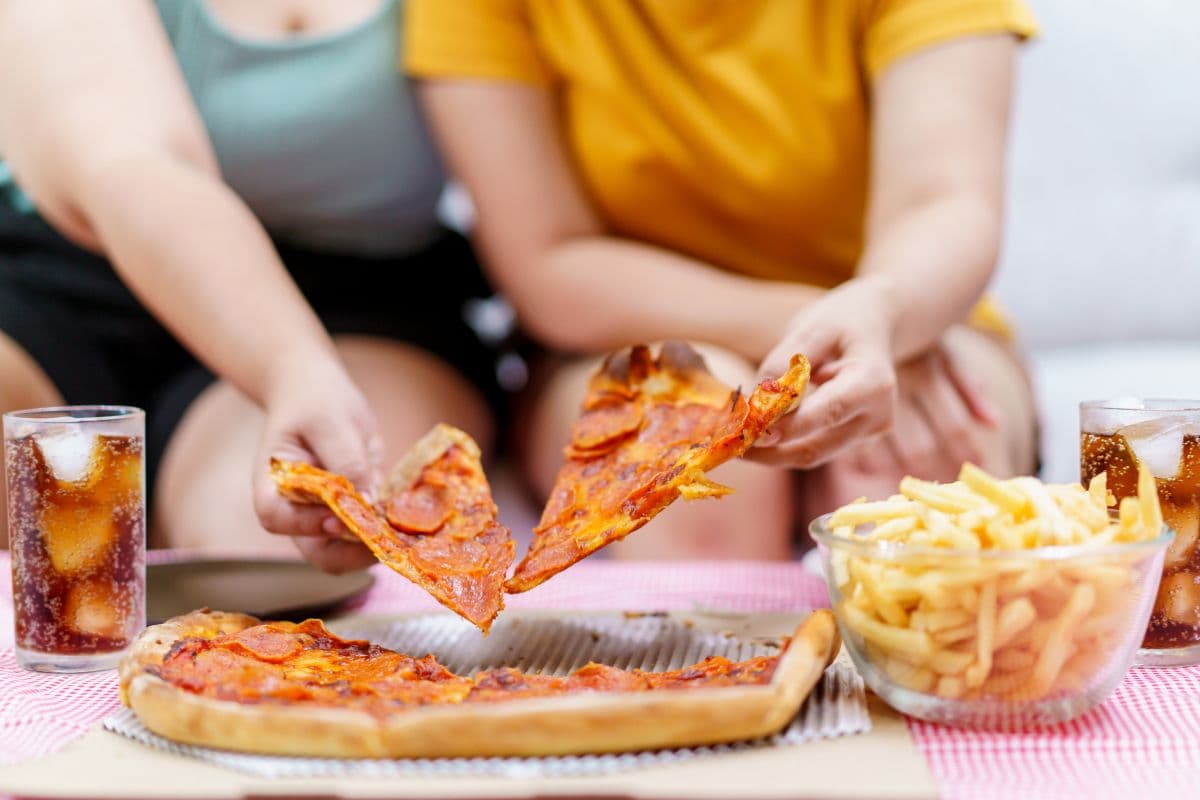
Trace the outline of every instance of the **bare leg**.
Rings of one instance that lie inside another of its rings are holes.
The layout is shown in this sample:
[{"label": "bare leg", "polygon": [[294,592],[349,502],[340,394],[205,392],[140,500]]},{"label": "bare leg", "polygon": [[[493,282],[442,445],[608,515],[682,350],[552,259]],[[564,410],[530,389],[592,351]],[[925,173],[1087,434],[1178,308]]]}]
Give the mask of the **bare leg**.
[{"label": "bare leg", "polygon": [[[1009,347],[990,336],[966,326],[959,326],[947,332],[944,344],[953,360],[981,386],[1000,412],[1001,424],[995,429],[978,424],[973,433],[981,451],[980,466],[1001,478],[1032,473],[1036,466],[1036,410],[1027,375]],[[798,476],[800,506],[806,520],[863,496],[877,500],[895,493],[900,479],[910,471],[886,456],[887,444],[880,439],[866,442],[856,450],[824,467]],[[933,459],[917,477],[942,481],[954,480],[961,466],[947,457],[940,461]],[[864,449],[874,449],[873,457],[864,457]]]},{"label": "bare leg", "polygon": [[[9,337],[0,332],[0,413],[27,408],[62,405],[63,398],[53,383],[28,353]],[[3,481],[0,481],[0,549],[7,548],[8,537],[7,520],[7,500]]]},{"label": "bare leg", "polygon": [[[226,383],[216,383],[200,395],[185,414],[164,455],[158,479],[151,538],[155,546],[183,547],[225,552],[273,553],[288,556],[298,555],[290,538],[267,533],[259,525],[252,509],[250,466],[253,462],[262,424],[262,412]],[[386,448],[384,464],[390,464],[436,423],[444,421],[464,429],[486,447],[492,436],[492,422],[485,402],[459,373],[424,351],[387,340],[369,337],[339,337],[336,344],[349,372],[367,398],[378,419]]]},{"label": "bare leg", "polygon": [[[716,500],[673,503],[646,528],[605,549],[611,554],[624,559],[787,559],[791,552],[792,500],[787,472],[738,460],[714,470],[711,477],[736,489],[735,494]],[[539,498],[548,496],[562,459],[562,452],[586,390],[587,381],[600,362],[596,359],[580,359],[556,369],[533,402],[526,428],[530,431],[522,443],[527,478]],[[733,353],[704,345],[694,345],[704,356],[710,370],[730,386],[752,387],[756,381],[752,365]]]}]

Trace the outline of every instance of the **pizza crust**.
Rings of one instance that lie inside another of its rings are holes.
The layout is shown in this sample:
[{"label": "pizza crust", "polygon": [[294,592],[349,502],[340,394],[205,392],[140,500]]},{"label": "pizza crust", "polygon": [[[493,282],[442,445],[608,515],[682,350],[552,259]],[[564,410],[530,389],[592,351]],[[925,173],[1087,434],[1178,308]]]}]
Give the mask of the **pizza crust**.
[{"label": "pizza crust", "polygon": [[456,444],[463,449],[472,460],[481,460],[482,454],[476,442],[463,431],[444,423],[438,423],[409,449],[393,467],[390,473],[376,492],[376,498],[385,504],[387,499],[395,494],[408,490],[418,479],[425,467],[437,460],[448,450]]},{"label": "pizza crust", "polygon": [[122,698],[147,728],[169,739],[200,746],[277,755],[353,758],[536,756],[618,752],[703,745],[758,738],[778,732],[790,722],[838,650],[840,641],[831,611],[819,609],[799,624],[768,685],[613,693],[596,692],[498,702],[409,708],[380,719],[360,710],[272,703],[245,704],[203,697],[178,688],[148,671],[178,638],[207,630],[231,632],[259,623],[254,617],[198,611],[144,631],[121,666]]}]

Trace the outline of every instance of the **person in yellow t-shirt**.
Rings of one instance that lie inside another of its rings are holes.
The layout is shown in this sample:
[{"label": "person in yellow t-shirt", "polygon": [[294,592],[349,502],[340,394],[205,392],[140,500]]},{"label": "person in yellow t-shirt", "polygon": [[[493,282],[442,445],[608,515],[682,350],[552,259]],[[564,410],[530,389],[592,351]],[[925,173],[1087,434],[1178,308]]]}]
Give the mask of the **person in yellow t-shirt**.
[{"label": "person in yellow t-shirt", "polygon": [[1021,0],[409,0],[404,53],[444,155],[475,201],[477,245],[529,332],[568,357],[547,369],[527,420],[526,462],[533,487],[547,493],[595,355],[636,342],[676,338],[695,342],[720,378],[747,387],[760,375],[777,375],[795,351],[813,360],[815,385],[800,408],[752,450],[752,460],[795,470],[770,470],[746,461],[727,465],[715,477],[739,489],[730,499],[674,509],[655,537],[635,537],[623,545],[625,556],[786,558],[793,524],[860,495],[889,495],[903,474],[951,480],[966,459],[1005,475],[1034,468],[1034,415],[1028,386],[995,310],[981,297],[993,269],[1001,236],[1005,139],[1013,64],[1018,40],[1035,32],[1033,19]]}]

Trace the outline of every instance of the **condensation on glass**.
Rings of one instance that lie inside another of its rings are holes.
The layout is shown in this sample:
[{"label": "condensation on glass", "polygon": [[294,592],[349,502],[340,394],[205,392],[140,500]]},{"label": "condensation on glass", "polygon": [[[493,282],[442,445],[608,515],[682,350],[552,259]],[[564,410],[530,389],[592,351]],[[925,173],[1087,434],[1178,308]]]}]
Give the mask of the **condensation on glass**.
[{"label": "condensation on glass", "polygon": [[1200,400],[1122,398],[1080,404],[1081,440],[1081,478],[1085,484],[1102,471],[1107,473],[1108,487],[1118,503],[1124,497],[1136,494],[1138,463],[1144,463],[1154,475],[1165,523],[1176,535],[1165,556],[1163,577],[1137,663],[1145,665],[1200,664],[1200,453]]},{"label": "condensation on glass", "polygon": [[35,670],[70,672],[113,668],[145,624],[145,473],[144,412],[135,408],[115,406],[77,406],[12,412],[3,416],[7,493],[17,662]]}]

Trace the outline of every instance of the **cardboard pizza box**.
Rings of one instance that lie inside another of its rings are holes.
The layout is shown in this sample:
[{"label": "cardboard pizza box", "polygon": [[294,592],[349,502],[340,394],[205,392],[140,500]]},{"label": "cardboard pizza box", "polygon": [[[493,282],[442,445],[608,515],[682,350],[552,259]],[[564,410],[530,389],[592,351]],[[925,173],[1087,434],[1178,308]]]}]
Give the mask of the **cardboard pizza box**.
[{"label": "cardboard pizza box", "polygon": [[[514,798],[583,797],[667,799],[672,798],[836,798],[847,797],[914,798],[936,797],[936,789],[924,760],[911,741],[904,719],[872,697],[870,703],[872,730],[864,734],[792,744],[722,752],[677,762],[642,766],[610,775],[494,777],[459,775],[386,777],[261,778],[152,748],[97,727],[56,754],[0,770],[0,793],[24,797],[171,798],[341,797]],[[801,618],[795,615],[751,615],[697,612],[674,615],[706,629],[727,631],[740,637],[777,636],[789,632]],[[569,612],[512,612],[535,622],[541,616],[567,616]]]}]

